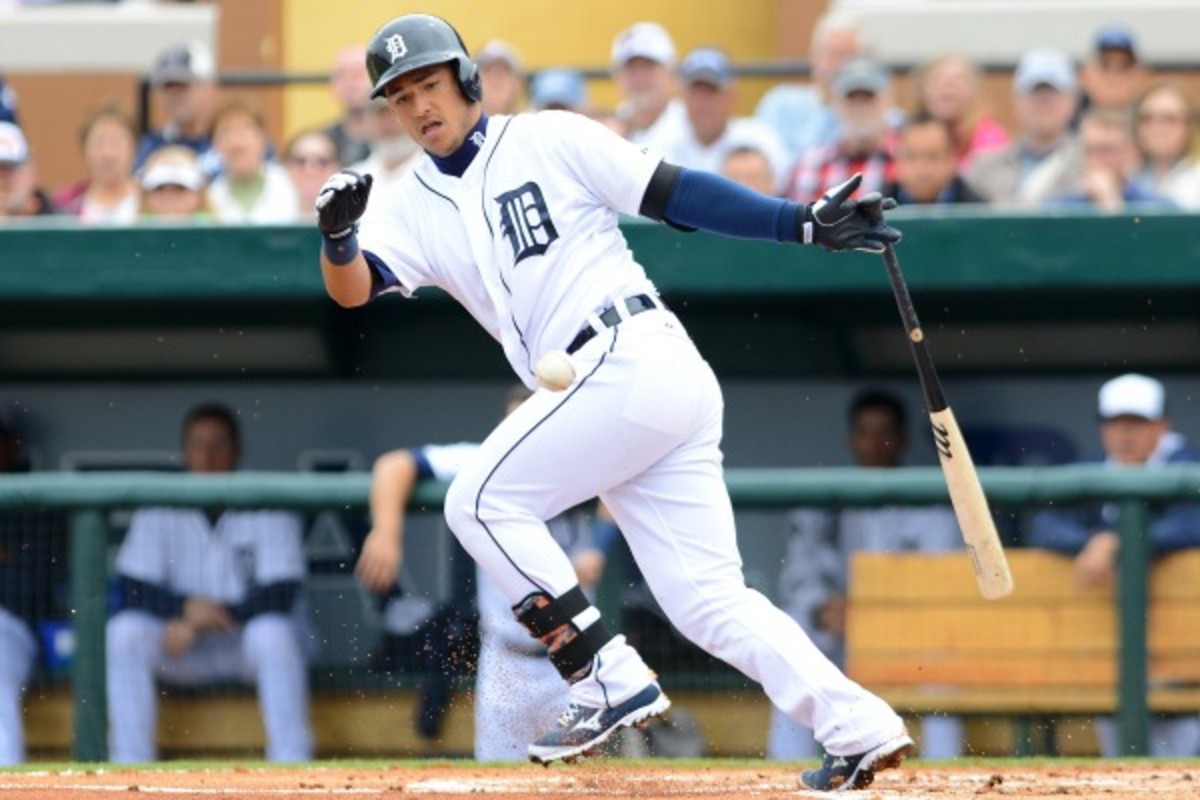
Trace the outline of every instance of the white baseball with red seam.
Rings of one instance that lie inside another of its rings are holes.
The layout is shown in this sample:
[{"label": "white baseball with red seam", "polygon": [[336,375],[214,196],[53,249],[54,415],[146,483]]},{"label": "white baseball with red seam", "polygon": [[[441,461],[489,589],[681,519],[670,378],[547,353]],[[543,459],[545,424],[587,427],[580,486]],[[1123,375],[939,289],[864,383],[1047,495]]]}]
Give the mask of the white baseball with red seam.
[{"label": "white baseball with red seam", "polygon": [[570,386],[575,380],[576,372],[572,359],[565,351],[553,350],[544,353],[538,361],[535,370],[538,381],[541,386],[551,391],[562,391]]}]

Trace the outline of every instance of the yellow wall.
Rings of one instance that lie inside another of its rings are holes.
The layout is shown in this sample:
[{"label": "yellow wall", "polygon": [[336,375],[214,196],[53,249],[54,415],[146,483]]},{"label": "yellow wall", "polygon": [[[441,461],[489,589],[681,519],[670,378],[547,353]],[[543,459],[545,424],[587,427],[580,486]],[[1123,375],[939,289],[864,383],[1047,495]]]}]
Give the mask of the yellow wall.
[{"label": "yellow wall", "polygon": [[[337,49],[348,44],[367,41],[375,29],[392,17],[418,10],[443,16],[456,25],[472,52],[491,37],[505,39],[517,47],[530,70],[552,65],[596,67],[608,64],[612,39],[622,28],[641,19],[654,19],[669,28],[681,55],[694,46],[713,43],[725,49],[736,60],[764,60],[778,57],[778,0],[427,0],[420,4],[390,0],[283,0],[284,72],[327,72]],[[337,114],[325,86],[291,87],[286,91],[284,118],[288,136],[300,128],[325,122]],[[596,81],[589,88],[595,105],[612,106],[616,96],[609,81]],[[754,80],[743,85],[742,112],[748,111],[768,83]]]}]

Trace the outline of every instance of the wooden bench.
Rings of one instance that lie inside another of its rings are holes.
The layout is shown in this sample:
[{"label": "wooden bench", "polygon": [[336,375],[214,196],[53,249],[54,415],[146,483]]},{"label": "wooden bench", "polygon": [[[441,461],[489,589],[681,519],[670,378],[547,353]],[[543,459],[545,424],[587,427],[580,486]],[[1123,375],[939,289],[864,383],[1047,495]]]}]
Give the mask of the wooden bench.
[{"label": "wooden bench", "polygon": [[[1110,713],[1116,710],[1119,636],[1116,602],[1112,589],[1082,591],[1075,588],[1071,559],[1043,550],[1015,550],[1008,552],[1016,587],[1013,596],[998,602],[981,599],[964,554],[864,553],[854,556],[851,570],[847,638],[847,673],[904,712],[1049,715]],[[1163,558],[1153,565],[1148,599],[1149,705],[1154,712],[1200,711],[1200,552],[1190,550]]]}]

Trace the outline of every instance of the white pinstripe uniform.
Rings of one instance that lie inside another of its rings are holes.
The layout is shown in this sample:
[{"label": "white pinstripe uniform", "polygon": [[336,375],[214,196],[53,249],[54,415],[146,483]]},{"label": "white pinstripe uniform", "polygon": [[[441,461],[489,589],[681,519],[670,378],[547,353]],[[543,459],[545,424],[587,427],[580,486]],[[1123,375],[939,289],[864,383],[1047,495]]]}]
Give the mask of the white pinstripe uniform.
[{"label": "white pinstripe uniform", "polygon": [[[405,295],[425,286],[439,286],[460,302],[501,345],[515,373],[535,389],[534,365],[543,352],[567,348],[587,324],[597,332],[573,354],[578,378],[565,392],[538,391],[495,429],[452,485],[446,500],[446,520],[465,548],[514,606],[534,593],[560,598],[577,584],[570,561],[542,522],[598,495],[616,519],[649,586],[674,624],[693,641],[762,683],[775,705],[806,726],[835,754],[860,753],[902,733],[902,722],[885,703],[845,677],[815,646],[790,617],[745,585],[730,502],[721,469],[722,396],[716,379],[676,317],[657,303],[655,290],[618,229],[619,214],[637,215],[659,159],[580,115],[554,111],[489,120],[477,154],[460,178],[445,174],[425,155],[398,189],[371,197],[358,234],[363,252],[393,274]],[[619,704],[646,688],[652,672],[620,634],[594,655],[588,676],[571,684],[571,701],[596,709]],[[626,301],[644,295],[656,307],[633,316]],[[573,620],[582,629],[599,615],[593,607]],[[620,323],[610,327],[599,317],[611,307]]]},{"label": "white pinstripe uniform", "polygon": [[[267,738],[267,758],[274,761],[305,761],[312,757],[312,738],[309,726],[306,629],[303,604],[296,602],[290,614],[267,612],[252,617],[234,633],[210,632],[201,635],[192,649],[178,657],[167,656],[162,646],[165,619],[142,609],[123,609],[109,620],[107,632],[107,675],[111,761],[125,763],[147,762],[156,759],[156,679],[179,685],[197,685],[228,678],[256,684]],[[277,511],[226,511],[213,523],[201,509],[149,508],[136,511],[115,563],[120,575],[157,586],[181,596],[199,596],[231,607],[245,600],[253,586],[303,580],[305,573],[301,519],[295,514]]]}]

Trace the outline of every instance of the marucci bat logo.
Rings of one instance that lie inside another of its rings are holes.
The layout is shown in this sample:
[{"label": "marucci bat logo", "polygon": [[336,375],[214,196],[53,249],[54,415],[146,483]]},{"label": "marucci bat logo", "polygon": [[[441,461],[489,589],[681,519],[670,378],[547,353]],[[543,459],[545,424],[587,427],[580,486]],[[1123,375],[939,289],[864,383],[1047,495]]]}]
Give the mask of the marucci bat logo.
[{"label": "marucci bat logo", "polygon": [[936,446],[941,456],[948,459],[953,457],[951,450],[950,438],[948,429],[944,426],[937,424],[931,424]]}]

